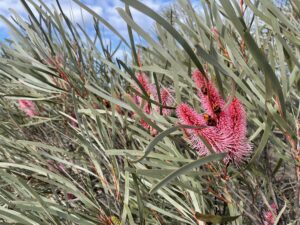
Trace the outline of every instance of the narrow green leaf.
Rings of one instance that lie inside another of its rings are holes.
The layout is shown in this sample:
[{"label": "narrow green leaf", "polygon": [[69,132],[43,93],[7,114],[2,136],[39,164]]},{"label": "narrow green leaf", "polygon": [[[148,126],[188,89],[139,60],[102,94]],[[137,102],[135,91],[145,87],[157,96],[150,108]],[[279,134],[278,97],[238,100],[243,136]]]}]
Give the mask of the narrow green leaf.
[{"label": "narrow green leaf", "polygon": [[133,102],[131,97],[129,95],[125,95],[124,99],[126,100],[126,101],[131,107],[141,118],[142,119],[152,127],[158,131],[162,131],[162,129],[158,126],[150,119],[146,116],[142,110]]},{"label": "narrow green leaf", "polygon": [[198,212],[196,212],[195,215],[196,218],[201,221],[209,223],[218,224],[220,223],[231,222],[235,220],[240,216],[224,216],[214,215],[202,214]]},{"label": "narrow green leaf", "polygon": [[[133,34],[131,27],[127,24],[128,33],[130,41],[132,53],[132,55],[136,65],[138,66],[139,65],[139,61],[135,46],[135,44]],[[133,19],[132,16],[129,6],[126,4],[125,6],[125,10],[128,15]]]},{"label": "narrow green leaf", "polygon": [[146,148],[145,151],[144,155],[140,158],[131,162],[135,163],[139,162],[148,156],[149,154],[154,148],[157,144],[159,142],[164,138],[174,132],[179,129],[188,129],[186,128],[193,129],[201,129],[206,127],[204,126],[199,127],[197,126],[180,125],[176,126],[169,128],[166,130],[162,132],[153,139]]},{"label": "narrow green leaf", "polygon": [[271,132],[271,128],[272,122],[271,118],[268,117],[266,120],[265,124],[264,133],[259,144],[259,145],[255,151],[253,156],[249,164],[251,164],[255,161],[258,160],[267,143],[269,138],[272,133]]},{"label": "narrow green leaf", "polygon": [[222,160],[226,155],[226,153],[222,153],[218,154],[212,154],[208,156],[202,158],[193,162],[183,166],[177,170],[170,174],[164,179],[157,184],[151,189],[149,193],[152,194],[156,192],[159,189],[163,187],[179,176],[185,174],[191,170],[207,163],[214,161]]},{"label": "narrow green leaf", "polygon": [[100,16],[95,12],[84,4],[85,3],[80,2],[80,0],[72,0],[82,8],[84,9],[96,18],[108,28],[118,36],[129,48],[130,46],[121,34],[110,24],[103,18]]},{"label": "narrow green leaf", "polygon": [[178,41],[188,54],[199,70],[205,75],[205,72],[201,64],[193,50],[187,42],[178,31],[174,28],[173,28],[171,24],[161,16],[158,14],[153,10],[147,6],[138,1],[134,0],[120,0],[123,2],[129,5],[150,17],[163,27]]}]

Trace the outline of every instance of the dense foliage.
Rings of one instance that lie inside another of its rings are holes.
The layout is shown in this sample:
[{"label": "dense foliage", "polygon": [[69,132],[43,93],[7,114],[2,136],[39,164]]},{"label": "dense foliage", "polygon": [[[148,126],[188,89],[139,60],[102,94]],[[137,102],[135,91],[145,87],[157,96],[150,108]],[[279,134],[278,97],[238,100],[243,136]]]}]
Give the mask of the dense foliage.
[{"label": "dense foliage", "polygon": [[[235,225],[252,224],[300,224],[300,219],[300,90],[299,60],[300,31],[299,20],[300,2],[296,0],[279,5],[268,0],[250,1],[204,0],[196,11],[188,1],[180,0],[159,14],[137,0],[122,0],[124,8],[117,8],[119,15],[128,25],[128,37],[122,36],[115,27],[78,0],[73,0],[80,8],[94,17],[93,34],[87,28],[75,23],[64,14],[58,0],[56,8],[50,8],[41,0],[20,0],[29,15],[24,19],[12,10],[13,21],[1,16],[11,30],[11,39],[1,42],[0,75],[0,205],[0,224],[231,224]],[[131,14],[133,7],[155,22],[155,35],[149,33],[137,24]],[[226,129],[218,125],[222,117],[215,119],[211,113],[219,114],[226,111],[226,118],[240,120],[240,126]],[[227,130],[233,138],[230,145],[218,142],[221,130],[225,136]],[[120,43],[107,43],[103,35],[103,30],[111,32]],[[211,109],[208,102],[215,101],[204,97],[213,95],[221,103]],[[115,57],[123,49],[128,57]],[[205,133],[206,125],[217,128]],[[137,35],[141,41],[136,45]]]}]

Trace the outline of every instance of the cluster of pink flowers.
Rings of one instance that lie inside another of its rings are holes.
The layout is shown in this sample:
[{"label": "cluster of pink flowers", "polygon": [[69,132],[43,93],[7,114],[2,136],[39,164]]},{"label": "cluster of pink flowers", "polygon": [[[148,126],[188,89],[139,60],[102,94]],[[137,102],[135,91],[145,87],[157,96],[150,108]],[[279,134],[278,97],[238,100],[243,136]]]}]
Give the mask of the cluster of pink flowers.
[{"label": "cluster of pink flowers", "polygon": [[264,225],[272,225],[276,222],[275,221],[277,214],[278,208],[276,204],[274,203],[273,203],[270,205],[272,209],[272,211],[270,210],[264,212],[263,217],[263,221]]},{"label": "cluster of pink flowers", "polygon": [[[209,80],[198,70],[194,71],[192,78],[198,88],[198,94],[202,106],[205,111],[205,114],[198,114],[195,110],[185,103],[180,104],[177,108],[176,111],[180,124],[192,126],[199,126],[199,129],[184,129],[184,132],[187,139],[191,146],[199,152],[201,156],[207,155],[210,152],[206,145],[203,143],[203,139],[210,144],[213,150],[220,153],[223,152],[228,153],[225,159],[225,163],[232,161],[239,164],[246,156],[248,156],[252,148],[246,137],[247,132],[246,123],[246,113],[244,108],[238,98],[234,97],[227,106],[225,101],[219,93],[215,85]],[[163,106],[171,106],[173,103],[173,99],[170,88],[161,88],[159,97],[155,85],[150,83],[145,73],[138,73],[137,79],[149,96],[158,102],[160,97]],[[151,103],[137,95],[134,95],[134,102],[147,114],[151,114],[154,110],[160,113],[160,107]],[[140,123],[146,130],[147,128],[153,136],[157,134],[157,131],[141,118]],[[162,115],[169,116],[172,110],[164,108],[162,111]],[[139,87],[135,86],[136,90],[142,93]]]},{"label": "cluster of pink flowers", "polygon": [[200,138],[205,139],[211,146],[215,152],[224,152],[229,153],[225,159],[225,162],[233,161],[238,164],[246,156],[250,154],[251,146],[246,137],[247,130],[246,125],[246,113],[243,106],[239,100],[235,97],[233,99],[227,107],[225,107],[225,103],[214,84],[203,75],[200,71],[196,70],[192,77],[197,87],[199,88],[198,93],[201,103],[206,113],[202,114],[198,114],[193,108],[184,103],[179,105],[176,110],[178,116],[181,124],[193,126],[199,126],[202,128],[196,129],[184,129],[185,135],[192,147],[198,151],[203,156],[209,154],[209,150]]},{"label": "cluster of pink flowers", "polygon": [[23,111],[27,116],[32,117],[38,115],[37,110],[35,104],[30,100],[20,99],[18,100],[19,108],[19,109]]},{"label": "cluster of pink flowers", "polygon": [[[141,73],[137,74],[137,79],[149,96],[153,98],[155,101],[159,102],[159,96],[155,85],[149,82],[149,81],[145,73]],[[149,101],[145,100],[139,96],[138,95],[134,95],[134,103],[141,107],[146,114],[151,114],[154,110],[158,112],[160,112],[160,107],[156,105],[150,103]],[[160,94],[161,104],[164,106],[170,106],[172,105],[174,101],[173,100],[172,93],[170,89],[163,87],[160,90]],[[155,136],[157,133],[156,129],[152,128],[149,124],[142,119],[141,118],[140,123],[145,129],[150,130],[151,135]],[[171,114],[171,110],[169,109],[163,108],[162,111],[162,115],[166,116]],[[138,92],[142,94],[142,90],[137,86],[135,87]]]}]

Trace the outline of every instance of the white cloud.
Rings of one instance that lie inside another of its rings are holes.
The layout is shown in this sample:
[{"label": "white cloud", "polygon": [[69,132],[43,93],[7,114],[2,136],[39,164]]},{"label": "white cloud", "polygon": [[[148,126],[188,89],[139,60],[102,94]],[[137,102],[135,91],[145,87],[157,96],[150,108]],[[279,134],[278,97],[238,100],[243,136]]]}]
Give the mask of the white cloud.
[{"label": "white cloud", "polygon": [[[119,0],[82,0],[87,6],[103,17],[105,19],[121,33],[124,37],[128,37],[126,24],[116,11],[116,7],[124,8],[124,4]],[[75,3],[71,0],[60,0],[61,6],[65,14],[70,18],[72,22],[81,24],[86,29],[88,33],[92,35],[93,31],[93,19],[91,15],[83,9],[82,9]],[[11,14],[8,9],[12,8],[21,15],[26,17],[26,13],[24,8],[19,0],[0,0],[0,14],[5,15],[8,19]],[[144,29],[148,32],[152,30],[153,26],[153,21],[148,17],[139,12],[131,7],[132,14],[135,21]],[[140,1],[152,9],[158,11],[169,4],[175,2],[174,0],[144,0]],[[54,7],[58,10],[55,0],[44,0],[43,2],[51,9]],[[0,33],[7,32],[5,26],[1,20],[0,23]],[[105,38],[114,38],[111,33],[106,31],[104,34],[109,35]],[[38,0],[34,1],[38,4]],[[0,38],[1,40],[1,33]]]},{"label": "white cloud", "polygon": [[[9,9],[13,9],[17,12],[19,13],[23,12],[24,13],[23,7],[19,1],[20,0],[0,0],[0,14],[4,16],[6,18],[8,18],[11,14],[9,10]],[[1,20],[0,21],[0,29],[1,29],[5,28],[6,24]]]}]

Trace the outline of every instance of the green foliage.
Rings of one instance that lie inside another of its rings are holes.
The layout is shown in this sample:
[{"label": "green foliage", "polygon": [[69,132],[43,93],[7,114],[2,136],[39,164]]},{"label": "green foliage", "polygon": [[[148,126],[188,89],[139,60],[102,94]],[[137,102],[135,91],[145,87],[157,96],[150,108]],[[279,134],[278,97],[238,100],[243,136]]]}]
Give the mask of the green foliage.
[{"label": "green foliage", "polygon": [[[247,0],[239,6],[237,1],[202,1],[199,13],[188,1],[180,0],[162,15],[152,10],[140,1],[122,0],[126,7],[116,9],[128,25],[129,41],[104,19],[78,0],[72,0],[82,9],[94,16],[94,36],[90,36],[85,28],[75,24],[64,14],[57,0],[59,11],[51,9],[41,1],[21,0],[30,19],[24,19],[12,10],[14,23],[1,16],[11,30],[13,38],[1,43],[0,72],[0,161],[0,222],[14,224],[202,224],[262,224],[264,212],[270,210],[273,202],[278,206],[276,224],[296,224],[300,217],[299,207],[300,201],[299,184],[300,174],[294,174],[300,168],[299,135],[300,119],[299,88],[300,79],[299,44],[299,4],[298,0],[281,8],[269,0],[251,1]],[[202,158],[184,140],[182,130],[184,126],[178,124],[174,108],[181,102],[187,102],[201,112],[191,73],[197,68],[212,78],[229,103],[236,95],[247,109],[249,139],[253,144],[253,154],[240,165],[223,165],[224,154],[212,154]],[[172,111],[171,116],[165,117],[158,112],[147,114],[132,101],[132,95],[139,95],[144,101],[160,107],[160,112],[165,106],[151,97],[135,77],[138,72],[144,72],[150,77],[159,93],[161,86],[171,87],[174,91],[175,104],[169,107]],[[156,38],[148,33],[136,23],[130,12],[133,7],[155,22]],[[38,115],[29,119],[18,107],[17,99],[30,99],[37,105]],[[108,29],[120,39],[120,44],[105,45],[102,28]],[[158,131],[157,137],[153,136],[139,124],[140,117]],[[122,47],[132,54],[131,58],[116,59],[115,55]],[[136,33],[143,39],[142,44],[136,45]],[[136,87],[141,87],[142,93],[137,92]],[[218,34],[211,31],[214,26]]]}]

